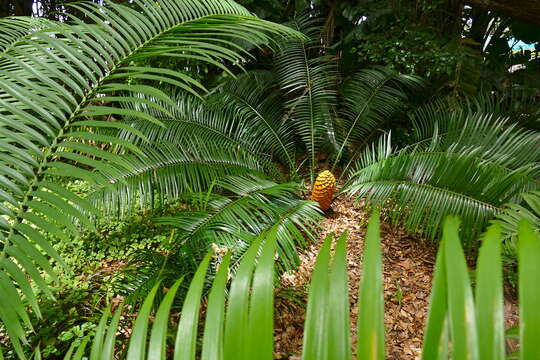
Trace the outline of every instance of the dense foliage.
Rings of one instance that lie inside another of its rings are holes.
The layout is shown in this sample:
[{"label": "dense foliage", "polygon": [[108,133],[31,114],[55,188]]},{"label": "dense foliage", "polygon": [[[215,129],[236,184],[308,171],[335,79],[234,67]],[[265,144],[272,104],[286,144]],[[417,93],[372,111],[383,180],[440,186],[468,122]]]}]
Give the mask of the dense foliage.
[{"label": "dense foliage", "polygon": [[[414,5],[385,0],[364,2],[288,1],[159,0],[69,2],[48,0],[36,2],[39,17],[0,18],[0,310],[0,358],[98,358],[166,358],[193,359],[202,348],[202,359],[272,357],[272,317],[274,274],[296,269],[302,249],[317,239],[323,212],[306,194],[320,170],[330,170],[338,180],[339,196],[352,196],[365,207],[380,209],[384,220],[440,243],[423,358],[447,357],[442,349],[453,348],[455,358],[503,358],[502,289],[501,261],[510,282],[519,288],[523,321],[533,324],[520,332],[522,359],[536,359],[533,335],[540,323],[531,310],[537,306],[538,251],[540,162],[538,51],[515,52],[507,41],[538,42],[534,27],[499,14],[453,1],[419,1]],[[312,280],[308,302],[304,350],[304,359],[351,359],[345,259],[345,234],[341,234],[331,257],[331,237],[324,242]],[[384,342],[381,261],[378,245],[378,216],[369,226],[360,297],[357,358],[384,358]],[[461,247],[472,265],[479,255],[474,301]],[[4,14],[28,15],[28,0],[0,6]],[[207,312],[202,338],[198,338],[200,306]],[[179,329],[175,336],[167,330],[170,317]]]},{"label": "dense foliage", "polygon": [[[271,229],[253,242],[241,263],[236,276],[232,282],[227,303],[224,294],[230,255],[226,256],[220,266],[206,305],[202,349],[198,351],[197,340],[204,274],[208,270],[212,253],[206,256],[194,276],[184,303],[172,351],[177,359],[193,359],[199,352],[202,359],[273,359],[273,281],[274,251],[276,244],[275,229]],[[476,271],[476,287],[473,295],[465,259],[458,235],[459,221],[454,217],[445,220],[442,242],[438,253],[432,288],[431,300],[423,349],[423,359],[443,358],[478,359],[505,359],[505,334],[503,314],[503,287],[501,261],[500,225],[494,225],[484,234]],[[333,235],[328,236],[319,252],[309,289],[302,359],[352,359],[346,263],[346,245],[347,233],[343,232],[335,242],[335,253],[331,254]],[[368,225],[364,259],[364,272],[359,288],[357,346],[356,359],[384,359],[385,349],[383,282],[378,215],[374,213]],[[537,235],[527,222],[520,223],[520,270],[521,322],[519,334],[521,359],[536,359],[540,354],[536,341],[540,326],[537,308],[540,304],[536,280],[540,273],[537,260],[540,255],[540,243]],[[166,340],[171,303],[182,280],[178,280],[162,301],[151,327],[148,318],[151,304],[157,288],[150,293],[133,325],[131,339],[127,348],[127,358],[164,358],[167,351]],[[114,359],[114,342],[121,313],[121,307],[111,316],[109,308],[103,315],[96,335],[91,341],[91,356],[107,359]],[[83,344],[71,346],[67,359],[80,359],[89,342],[88,337]]]}]

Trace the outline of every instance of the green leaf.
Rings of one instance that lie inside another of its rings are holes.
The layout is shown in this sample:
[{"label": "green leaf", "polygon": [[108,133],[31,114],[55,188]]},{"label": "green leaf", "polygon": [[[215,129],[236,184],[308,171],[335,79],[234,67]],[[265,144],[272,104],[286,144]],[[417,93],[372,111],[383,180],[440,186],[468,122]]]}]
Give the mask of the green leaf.
[{"label": "green leaf", "polygon": [[275,226],[267,234],[257,266],[254,272],[251,293],[248,324],[248,331],[244,339],[246,347],[246,359],[252,359],[257,358],[265,360],[273,360],[273,345],[274,333],[273,329],[274,291],[274,258],[276,247],[276,236],[277,226]]},{"label": "green leaf", "polygon": [[253,270],[255,266],[255,262],[263,237],[259,236],[251,245],[243,257],[231,286],[225,321],[224,346],[224,359],[229,360],[229,359],[248,360],[246,356],[246,345],[243,338],[248,334],[249,318],[249,293],[253,276]]},{"label": "green leaf", "polygon": [[330,271],[328,294],[328,305],[325,311],[327,312],[329,317],[328,324],[328,359],[340,359],[347,360],[351,359],[351,345],[350,322],[348,285],[347,256],[347,231],[344,231],[340,236],[337,242],[334,256]]},{"label": "green leaf", "polygon": [[458,233],[459,229],[459,220],[454,217],[450,217],[445,220],[443,228],[443,237],[442,244],[445,248],[445,257],[447,281],[448,303],[448,310],[453,348],[452,356],[457,359],[478,359],[478,339],[473,298],[468,272],[467,266]]},{"label": "green leaf", "polygon": [[328,294],[330,247],[334,236],[330,233],[326,238],[321,248],[320,248],[310,282],[304,330],[304,335],[302,351],[302,360],[322,360],[327,359],[328,342],[326,337],[327,321],[328,323],[326,308],[327,310]]},{"label": "green leaf", "polygon": [[475,303],[476,317],[478,329],[479,360],[503,360],[505,356],[504,302],[503,295],[502,265],[501,256],[501,230],[499,225],[494,225],[489,228],[487,232],[483,237],[483,244],[480,249],[477,264],[476,276]]},{"label": "green leaf", "polygon": [[103,345],[105,334],[106,328],[106,324],[110,315],[110,307],[107,307],[102,316],[99,323],[94,337],[93,342],[91,347],[90,360],[101,360],[101,355],[103,351]]},{"label": "green leaf", "polygon": [[446,265],[445,246],[439,246],[433,277],[431,295],[423,346],[422,355],[422,359],[426,360],[433,359],[446,359],[446,357],[440,355],[446,353],[448,344],[447,329],[447,309],[448,303]]},{"label": "green leaf", "polygon": [[167,327],[170,315],[170,310],[178,289],[181,284],[183,279],[178,279],[168,291],[165,297],[161,303],[155,317],[152,329],[149,343],[148,354],[148,359],[164,360],[167,348],[166,344],[167,332]]},{"label": "green leaf", "polygon": [[141,360],[145,359],[145,354],[147,334],[148,324],[148,319],[153,306],[155,296],[159,288],[160,283],[157,283],[150,292],[146,298],[141,308],[133,326],[128,348],[127,357],[128,360]]},{"label": "green leaf", "polygon": [[208,253],[200,264],[192,280],[182,308],[182,312],[176,337],[175,345],[174,360],[194,360],[196,353],[197,329],[199,317],[200,302],[205,279],[206,272],[212,255],[212,252]]},{"label": "green leaf", "polygon": [[537,340],[540,339],[540,288],[538,285],[538,279],[540,279],[540,240],[530,224],[526,220],[522,220],[519,226],[518,236],[519,238],[519,291],[520,313],[520,359],[525,360],[540,359],[540,347]]},{"label": "green leaf", "polygon": [[229,252],[222,261],[213,283],[208,299],[208,304],[206,312],[206,318],[203,336],[203,343],[201,360],[223,360],[223,340],[225,305],[225,293],[229,268],[231,253]]},{"label": "green leaf", "polygon": [[102,353],[100,357],[101,360],[113,360],[114,358],[115,342],[116,338],[116,334],[118,330],[118,325],[121,314],[122,316],[123,305],[119,304],[118,308],[115,313],[109,325],[103,344]]},{"label": "green leaf", "polygon": [[366,359],[381,360],[385,358],[384,331],[384,306],[383,293],[382,264],[380,244],[380,236],[379,229],[380,225],[379,214],[375,211],[370,218],[364,245],[363,273],[359,289],[358,314],[357,359]]}]

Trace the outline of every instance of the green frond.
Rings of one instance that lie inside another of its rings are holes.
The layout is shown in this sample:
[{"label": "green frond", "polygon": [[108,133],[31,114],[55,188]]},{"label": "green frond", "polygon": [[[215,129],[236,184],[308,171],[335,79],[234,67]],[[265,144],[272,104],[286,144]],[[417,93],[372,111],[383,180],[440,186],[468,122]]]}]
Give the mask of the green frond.
[{"label": "green frond", "polygon": [[180,197],[183,193],[207,191],[217,181],[231,175],[257,174],[261,176],[265,173],[273,173],[277,171],[269,161],[265,161],[247,150],[208,143],[196,137],[188,138],[184,136],[184,141],[177,145],[167,141],[139,146],[145,156],[137,156],[127,155],[118,157],[131,165],[127,170],[119,169],[116,176],[109,178],[109,183],[105,185],[95,186],[95,191],[86,199],[108,214],[124,215],[136,209],[152,207],[157,204],[162,204]]},{"label": "green frond", "polygon": [[[138,61],[158,56],[176,57],[187,61],[196,60],[214,64],[227,71],[224,61],[240,64],[245,57],[234,41],[245,41],[257,46],[271,45],[275,43],[270,35],[295,36],[294,30],[254,18],[242,7],[231,1],[206,0],[195,2],[164,0],[158,3],[148,0],[135,0],[136,9],[108,2],[106,6],[83,2],[72,5],[94,23],[88,25],[71,15],[71,24],[56,24],[34,33],[29,37],[19,37],[21,32],[2,36],[12,46],[1,55],[0,79],[0,191],[4,194],[0,209],[0,283],[8,296],[2,298],[0,317],[19,356],[23,357],[21,343],[26,341],[22,325],[28,323],[24,301],[36,305],[34,294],[28,290],[26,279],[34,281],[40,290],[52,296],[42,273],[47,273],[54,279],[50,258],[62,261],[46,240],[47,234],[69,236],[77,234],[79,230],[75,223],[92,225],[79,205],[84,202],[71,192],[49,185],[45,179],[48,174],[80,179],[103,186],[120,175],[119,170],[132,170],[131,164],[121,157],[113,156],[105,149],[120,147],[131,153],[140,153],[136,146],[118,137],[99,133],[99,129],[115,127],[115,122],[104,121],[110,116],[134,116],[155,123],[160,121],[145,113],[119,108],[114,104],[124,101],[127,93],[133,103],[142,102],[141,95],[171,102],[167,95],[157,88],[136,83],[137,79],[145,79],[145,74],[153,74],[152,80],[175,85],[188,90],[194,87],[195,81],[184,74],[149,68],[143,70],[133,65]],[[26,295],[23,299],[18,296],[19,288]],[[39,316],[39,308],[35,305],[33,311]],[[105,96],[106,102],[96,103]]]},{"label": "green frond", "polygon": [[[478,158],[487,161],[494,162],[502,166],[514,169],[531,164],[538,164],[540,160],[540,152],[537,145],[540,140],[540,133],[520,128],[516,123],[510,123],[508,118],[495,117],[491,114],[479,113],[471,113],[466,110],[449,111],[440,107],[443,103],[438,103],[419,108],[412,116],[416,143],[409,146],[408,149],[422,148],[428,151],[446,151],[456,153],[464,152],[475,153]],[[536,177],[540,176],[539,172],[534,172]]]},{"label": "green frond", "polygon": [[[218,182],[216,187],[205,192],[187,192],[179,197],[187,207],[174,216],[158,218],[157,223],[173,226],[176,235],[165,255],[156,251],[143,251],[136,254],[125,271],[120,273],[119,293],[127,295],[127,303],[135,303],[147,294],[158,282],[167,287],[180,276],[188,276],[194,272],[198,261],[211,248],[231,251],[231,273],[235,273],[247,250],[259,235],[273,228],[278,243],[279,271],[290,271],[299,265],[298,249],[306,246],[308,240],[313,239],[318,229],[318,222],[322,216],[314,203],[297,199],[298,186],[294,184],[279,184],[266,180],[249,176],[230,176]],[[211,264],[218,266],[221,261],[217,255]],[[213,279],[213,270],[207,278]]]},{"label": "green frond", "polygon": [[[146,112],[160,120],[163,125],[155,124],[139,119],[127,117],[123,120],[130,126],[121,131],[118,136],[134,144],[140,144],[145,141],[167,141],[179,146],[185,146],[184,142],[194,139],[226,148],[237,148],[247,152],[252,152],[254,157],[258,157],[262,163],[266,163],[270,160],[284,158],[288,165],[293,159],[292,153],[294,145],[291,129],[285,124],[281,124],[281,111],[275,94],[270,96],[265,93],[254,94],[256,89],[249,88],[246,80],[253,75],[249,74],[247,79],[240,75],[245,94],[241,94],[239,89],[235,95],[232,89],[232,80],[218,92],[214,91],[211,95],[203,99],[193,97],[177,91],[171,94],[174,106],[155,99],[144,99],[155,105],[152,107],[146,104],[123,104],[127,109]],[[156,104],[161,106],[164,110],[156,109]],[[272,176],[276,176],[276,171],[272,171]],[[139,134],[134,134],[133,129],[137,130]]]},{"label": "green frond", "polygon": [[341,94],[343,101],[342,109],[336,120],[337,136],[339,148],[334,160],[334,168],[339,162],[347,147],[356,146],[366,143],[373,133],[379,127],[405,108],[408,100],[407,91],[416,90],[422,87],[423,83],[421,79],[415,76],[401,74],[391,69],[383,67],[376,67],[361,70],[352,76],[344,85]]},{"label": "green frond", "polygon": [[358,162],[356,171],[342,190],[377,205],[386,205],[394,219],[402,221],[410,231],[421,231],[433,239],[439,232],[442,219],[449,214],[458,214],[463,220],[463,227],[469,233],[462,238],[468,241],[482,230],[490,219],[500,212],[506,202],[518,201],[522,192],[538,189],[539,153],[537,146],[539,134],[519,129],[501,120],[482,115],[466,117],[458,126],[449,121],[445,132],[440,134],[436,131],[430,141],[392,153],[389,138],[381,142],[378,147],[365,151]]},{"label": "green frond", "polygon": [[290,99],[287,103],[287,121],[291,123],[307,150],[309,159],[311,181],[314,181],[316,162],[316,154],[325,139],[333,137],[332,121],[328,121],[334,117],[334,108],[337,103],[337,94],[336,89],[338,77],[337,60],[330,55],[321,55],[322,50],[317,35],[320,31],[317,25],[318,19],[305,16],[294,20],[290,26],[303,32],[312,39],[307,42],[296,40],[289,41],[275,56],[275,65],[282,90],[287,94]]},{"label": "green frond", "polygon": [[261,149],[293,170],[295,161],[295,147],[292,123],[283,121],[284,109],[283,104],[285,100],[277,90],[277,80],[271,72],[265,71],[252,71],[241,75],[236,79],[227,82],[213,91],[213,95],[209,98],[209,102],[221,109],[225,109],[239,117],[252,134],[251,143],[261,146]]},{"label": "green frond", "polygon": [[[153,123],[131,116],[125,116],[122,121],[129,126],[118,133],[118,137],[136,145],[144,144],[146,142],[156,142],[164,140],[175,145],[180,145],[187,140],[195,138],[199,140],[224,147],[239,147],[262,155],[264,152],[259,143],[253,141],[253,135],[250,131],[249,125],[230,109],[213,105],[208,101],[176,91],[171,93],[172,103],[164,102],[152,97],[143,99],[144,102],[122,104],[124,108],[134,111],[146,113],[160,120],[159,124]],[[134,133],[131,129],[136,129],[142,136]]]},{"label": "green frond", "polygon": [[314,203],[297,199],[295,195],[298,191],[296,184],[277,184],[271,181],[250,176],[238,177],[233,176],[225,179],[218,183],[219,187],[235,195],[231,197],[218,194],[196,194],[190,195],[193,203],[199,203],[201,198],[205,200],[197,209],[189,209],[180,213],[176,216],[159,219],[159,223],[171,225],[180,230],[180,239],[185,243],[190,243],[196,248],[205,248],[213,243],[219,246],[237,250],[236,256],[241,257],[243,252],[254,237],[272,227],[277,227],[278,251],[286,271],[293,268],[300,263],[297,252],[297,246],[305,247],[305,237],[312,240],[317,228],[317,221],[320,217],[320,213]]},{"label": "green frond", "polygon": [[517,239],[519,224],[522,219],[526,219],[532,226],[534,230],[538,233],[540,232],[540,190],[535,190],[522,194],[521,197],[522,201],[505,204],[504,208],[497,216],[495,222],[501,225],[506,254],[516,259],[518,253],[517,246]]},{"label": "green frond", "polygon": [[44,28],[49,25],[55,24],[47,19],[17,16],[12,17],[0,18],[0,53],[5,53],[18,43],[28,38],[31,34]]}]

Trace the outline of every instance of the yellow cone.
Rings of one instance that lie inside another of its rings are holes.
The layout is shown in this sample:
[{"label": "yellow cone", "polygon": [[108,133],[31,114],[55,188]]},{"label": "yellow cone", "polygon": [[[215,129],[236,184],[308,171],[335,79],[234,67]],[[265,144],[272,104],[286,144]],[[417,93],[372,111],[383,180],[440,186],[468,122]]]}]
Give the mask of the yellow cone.
[{"label": "yellow cone", "polygon": [[318,175],[313,187],[311,198],[311,200],[319,202],[321,210],[327,210],[330,208],[335,190],[336,181],[334,175],[329,171],[327,170],[322,172]]}]

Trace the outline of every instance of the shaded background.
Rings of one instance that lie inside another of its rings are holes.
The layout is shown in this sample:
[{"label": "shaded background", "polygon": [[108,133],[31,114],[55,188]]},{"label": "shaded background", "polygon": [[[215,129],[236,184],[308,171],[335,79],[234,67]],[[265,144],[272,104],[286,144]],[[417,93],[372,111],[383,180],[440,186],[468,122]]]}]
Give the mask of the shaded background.
[{"label": "shaded background", "polygon": [[[540,0],[236,0],[263,19],[282,23],[290,20],[296,15],[309,12],[324,19],[324,33],[327,49],[342,59],[340,73],[345,77],[359,68],[374,65],[389,66],[403,73],[415,74],[426,78],[431,85],[430,93],[438,95],[451,93],[458,96],[473,96],[480,92],[505,91],[518,89],[540,94]],[[41,16],[57,20],[65,20],[59,13],[68,12],[80,17],[85,16],[65,5],[74,0],[0,0],[0,17],[15,15]],[[248,67],[260,68],[271,65],[271,58],[262,52]],[[199,71],[198,77],[208,78],[214,72],[209,69]],[[117,3],[130,4],[133,0],[113,0]],[[176,69],[181,64],[172,63],[163,65]],[[105,0],[89,0],[101,3]]]}]

